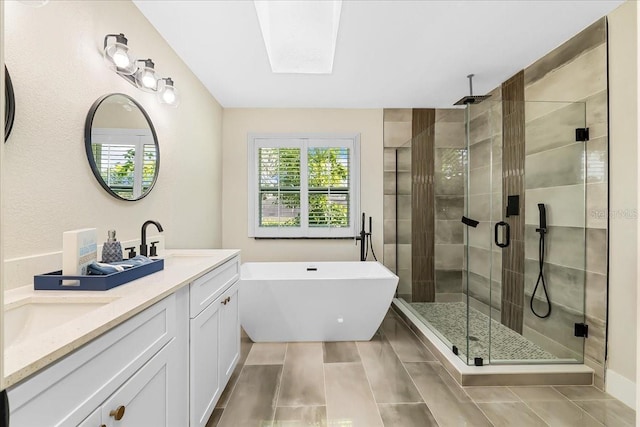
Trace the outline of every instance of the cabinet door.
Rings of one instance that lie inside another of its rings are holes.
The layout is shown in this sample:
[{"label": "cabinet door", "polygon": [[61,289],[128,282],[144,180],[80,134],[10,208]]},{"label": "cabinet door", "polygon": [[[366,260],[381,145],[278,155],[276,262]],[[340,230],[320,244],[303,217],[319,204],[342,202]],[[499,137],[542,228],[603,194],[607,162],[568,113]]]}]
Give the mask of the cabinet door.
[{"label": "cabinet door", "polygon": [[171,385],[169,379],[169,374],[173,351],[173,341],[166,346],[138,371],[102,405],[102,422],[107,427],[172,427],[169,422],[170,416],[169,411],[173,403],[170,398]]},{"label": "cabinet door", "polygon": [[190,331],[190,427],[205,426],[221,393],[221,387],[219,369],[219,339],[220,319],[224,295],[214,301],[197,316],[191,320]]},{"label": "cabinet door", "polygon": [[227,301],[222,307],[220,329],[220,372],[222,388],[226,385],[239,359],[240,353],[240,333],[239,310],[239,300],[238,296],[239,282],[235,282],[223,295],[223,301]]}]

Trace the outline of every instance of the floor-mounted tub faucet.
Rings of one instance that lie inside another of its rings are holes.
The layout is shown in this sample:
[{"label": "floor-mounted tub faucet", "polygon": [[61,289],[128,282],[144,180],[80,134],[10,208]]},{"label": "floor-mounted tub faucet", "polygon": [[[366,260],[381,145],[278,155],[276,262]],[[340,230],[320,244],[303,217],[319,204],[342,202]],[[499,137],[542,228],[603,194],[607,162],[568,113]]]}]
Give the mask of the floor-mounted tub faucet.
[{"label": "floor-mounted tub faucet", "polygon": [[140,255],[148,256],[148,247],[146,243],[146,230],[147,226],[151,224],[155,225],[159,232],[160,232],[164,231],[160,223],[156,221],[152,220],[148,220],[143,223],[143,224],[141,228],[141,234]]},{"label": "floor-mounted tub faucet", "polygon": [[366,261],[368,254],[368,250],[370,246],[371,251],[374,258],[377,262],[377,259],[373,250],[372,241],[372,217],[369,217],[369,232],[365,232],[365,221],[366,217],[365,213],[362,213],[362,221],[361,230],[358,236],[355,237],[356,243],[357,245],[357,241],[360,241],[360,261]]}]

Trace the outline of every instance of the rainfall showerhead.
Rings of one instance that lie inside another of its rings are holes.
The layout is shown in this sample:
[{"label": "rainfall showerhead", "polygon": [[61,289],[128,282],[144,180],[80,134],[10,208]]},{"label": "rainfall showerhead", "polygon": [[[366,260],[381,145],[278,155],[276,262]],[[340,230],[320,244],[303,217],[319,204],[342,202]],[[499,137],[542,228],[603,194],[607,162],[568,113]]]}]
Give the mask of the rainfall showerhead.
[{"label": "rainfall showerhead", "polygon": [[492,95],[481,95],[479,96],[473,95],[472,79],[475,74],[469,74],[467,77],[469,80],[470,95],[464,97],[457,101],[454,105],[460,105],[477,104],[485,100]]}]

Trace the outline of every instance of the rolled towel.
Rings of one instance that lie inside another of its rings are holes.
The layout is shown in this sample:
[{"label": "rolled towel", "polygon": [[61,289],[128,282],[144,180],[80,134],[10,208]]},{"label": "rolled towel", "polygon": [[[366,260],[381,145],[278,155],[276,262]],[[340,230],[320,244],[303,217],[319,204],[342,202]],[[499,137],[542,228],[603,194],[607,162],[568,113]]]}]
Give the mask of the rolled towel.
[{"label": "rolled towel", "polygon": [[93,262],[88,266],[87,271],[89,275],[106,275],[122,271],[124,271],[125,267],[118,265],[113,265],[105,263]]},{"label": "rolled towel", "polygon": [[108,265],[118,266],[116,265],[122,266],[126,268],[129,268],[153,262],[150,258],[147,257],[142,255],[138,255],[138,256],[125,260],[117,262],[111,263]]},{"label": "rolled towel", "polygon": [[153,262],[150,258],[140,255],[127,260],[111,263],[106,263],[94,262],[89,265],[87,270],[89,275],[105,275],[123,271],[127,269],[135,267]]}]

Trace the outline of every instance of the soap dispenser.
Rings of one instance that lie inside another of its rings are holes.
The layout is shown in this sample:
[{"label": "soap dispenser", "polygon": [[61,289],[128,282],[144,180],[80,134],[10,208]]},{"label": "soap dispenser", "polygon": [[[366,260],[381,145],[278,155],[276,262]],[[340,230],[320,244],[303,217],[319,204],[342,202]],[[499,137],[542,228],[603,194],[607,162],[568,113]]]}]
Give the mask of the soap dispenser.
[{"label": "soap dispenser", "polygon": [[104,244],[102,250],[102,262],[106,263],[117,262],[122,261],[123,257],[122,247],[120,242],[116,240],[116,230],[108,230],[108,239]]}]

